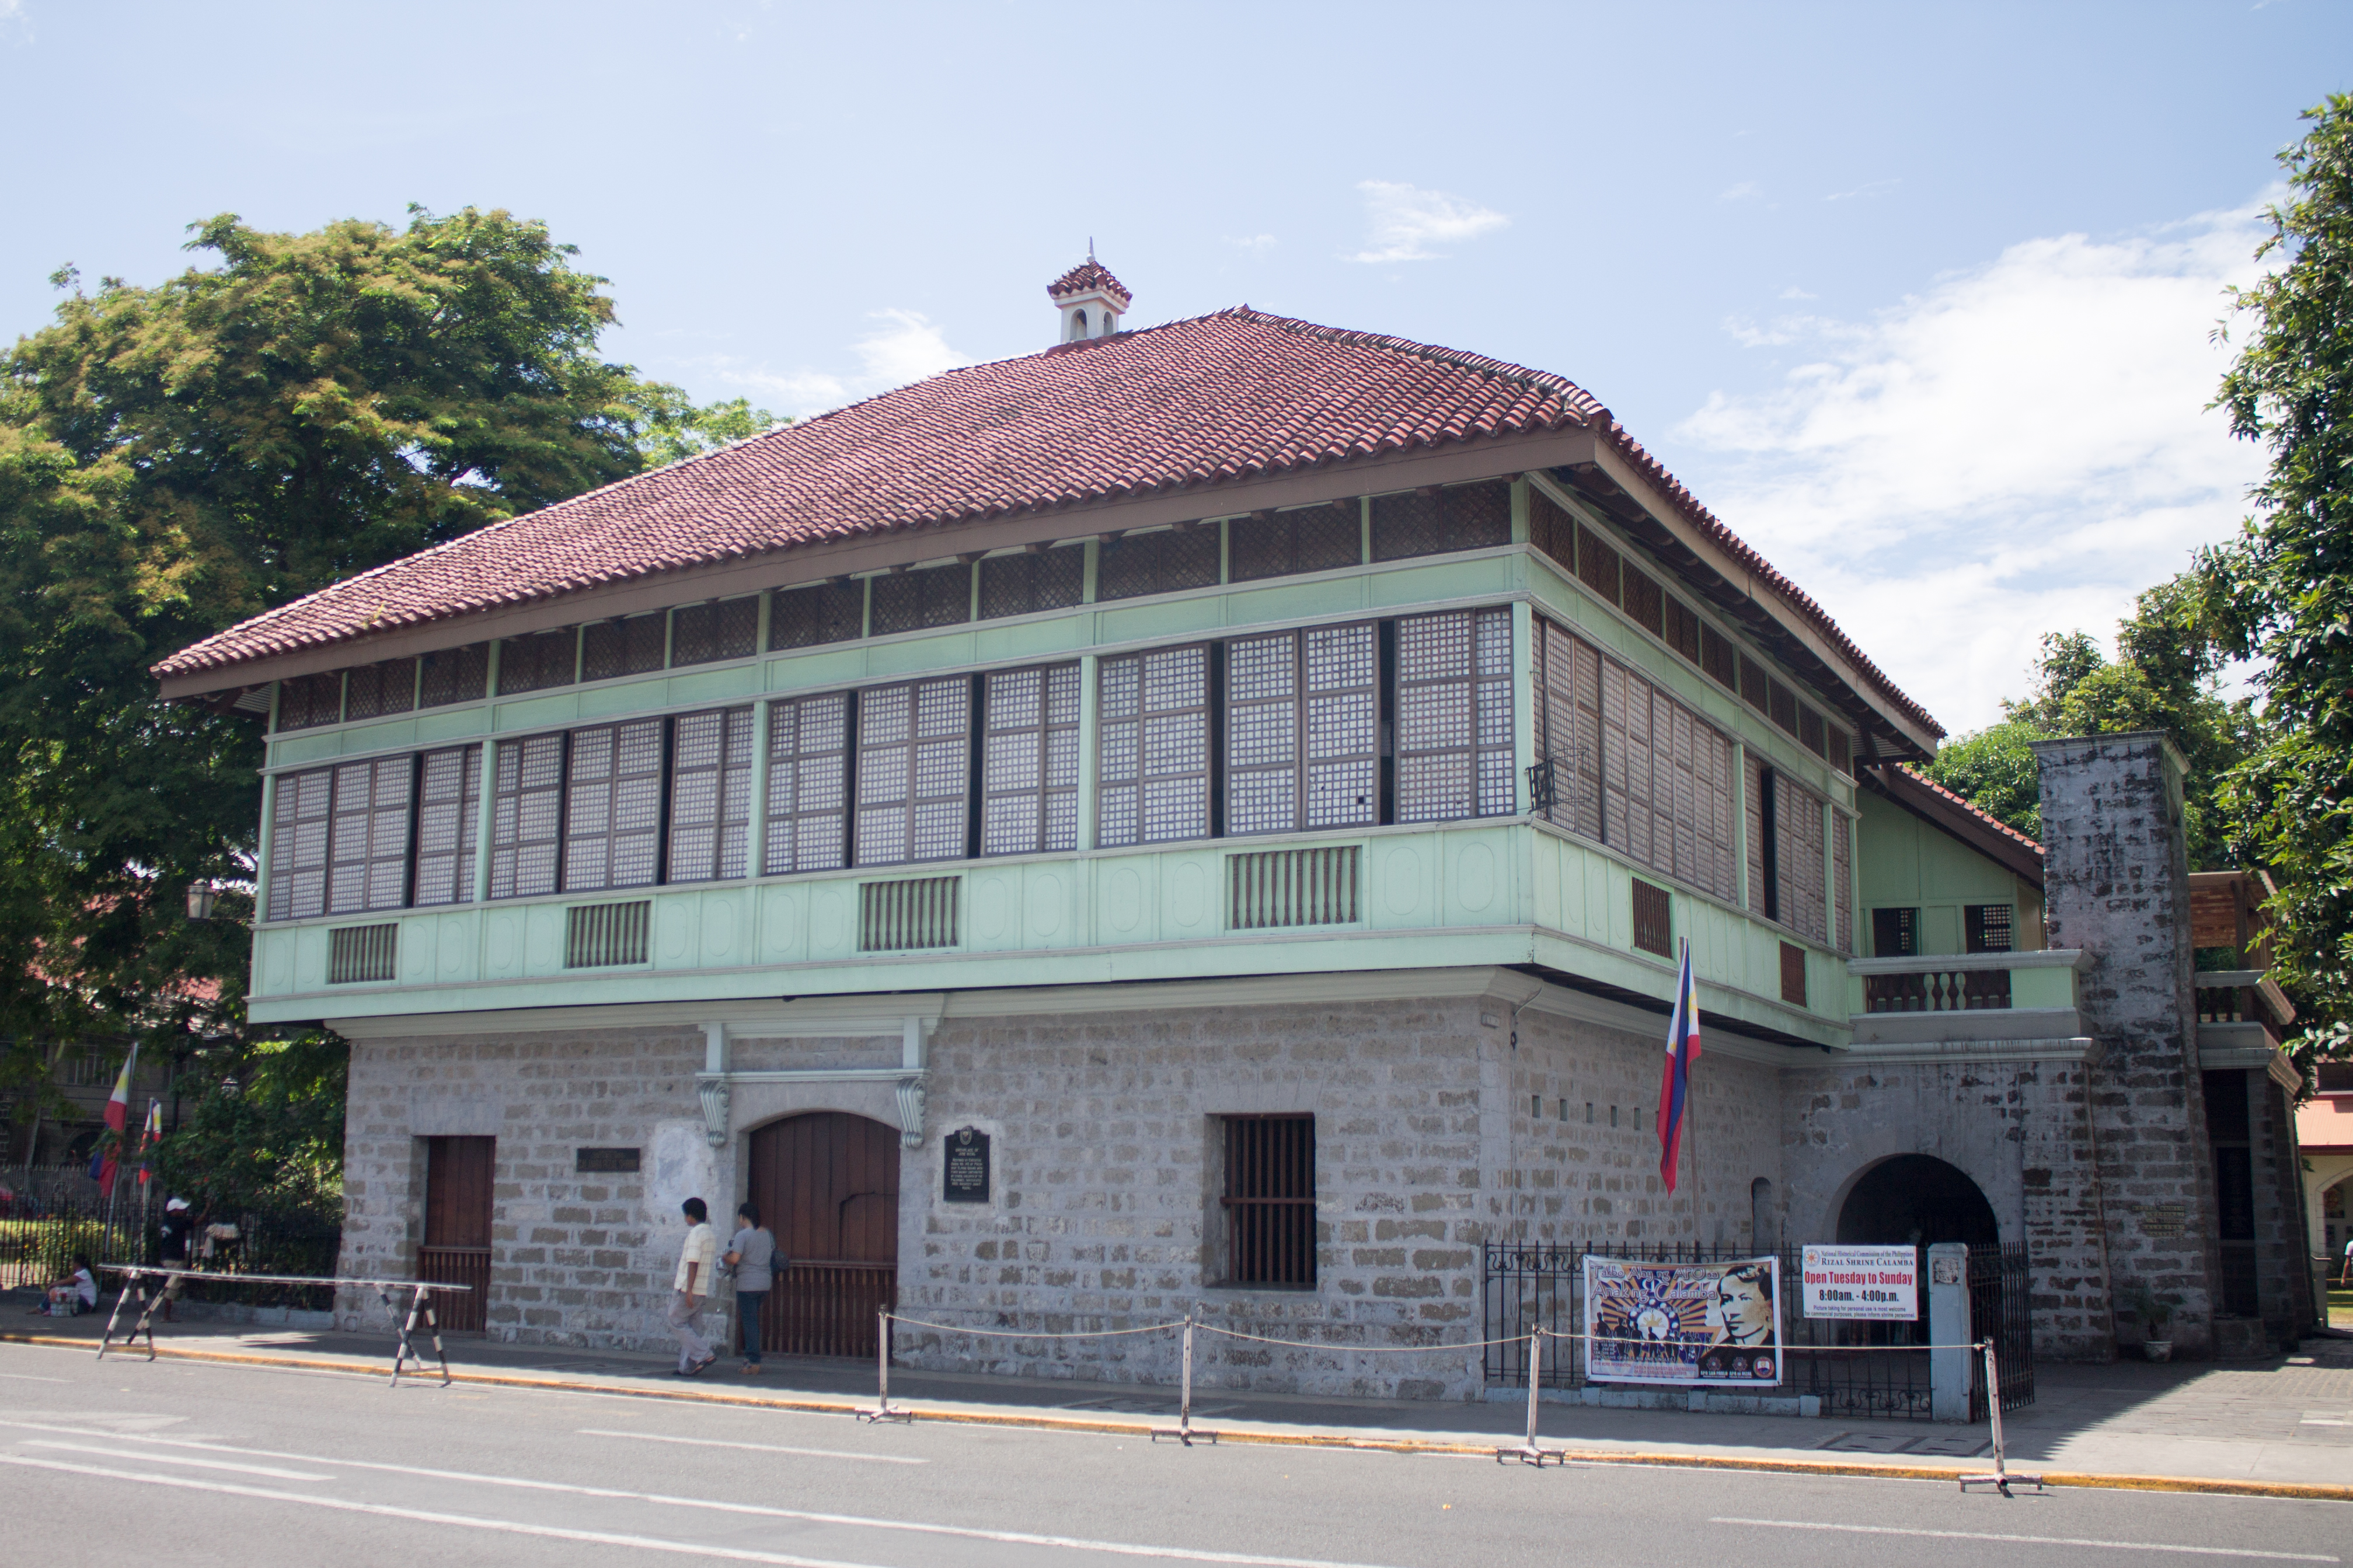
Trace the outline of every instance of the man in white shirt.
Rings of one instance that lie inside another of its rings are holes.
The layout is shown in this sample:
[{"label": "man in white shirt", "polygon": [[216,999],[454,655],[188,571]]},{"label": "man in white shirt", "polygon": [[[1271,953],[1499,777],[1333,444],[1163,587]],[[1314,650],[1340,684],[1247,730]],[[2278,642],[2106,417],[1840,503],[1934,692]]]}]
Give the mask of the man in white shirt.
[{"label": "man in white shirt", "polygon": [[674,1279],[674,1292],[667,1321],[681,1346],[677,1375],[698,1376],[717,1360],[716,1352],[701,1333],[699,1319],[702,1307],[713,1290],[718,1245],[716,1236],[708,1222],[707,1205],[699,1197],[689,1197],[681,1206],[689,1226]]}]

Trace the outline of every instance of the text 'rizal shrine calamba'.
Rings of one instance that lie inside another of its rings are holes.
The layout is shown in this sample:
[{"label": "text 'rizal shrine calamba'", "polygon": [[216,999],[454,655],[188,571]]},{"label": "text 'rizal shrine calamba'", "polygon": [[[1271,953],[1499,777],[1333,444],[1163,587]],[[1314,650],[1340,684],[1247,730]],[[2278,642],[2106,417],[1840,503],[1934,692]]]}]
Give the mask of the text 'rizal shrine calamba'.
[{"label": "text 'rizal shrine calamba'", "polygon": [[[658,1348],[684,1198],[758,1202],[785,1256],[762,1333],[778,1352],[873,1356],[877,1310],[1037,1339],[902,1329],[892,1352],[906,1363],[1173,1383],[1172,1337],[1060,1338],[1184,1318],[1293,1343],[1211,1341],[1198,1376],[1216,1386],[1470,1399],[1520,1374],[1482,1346],[1540,1311],[1599,1323],[1645,1289],[1645,1262],[1720,1263],[1704,1307],[1718,1343],[1694,1373],[1803,1396],[1806,1345],[1926,1343],[1923,1321],[1806,1325],[1800,1249],[1965,1246],[1979,1328],[2047,1360],[2137,1354],[2154,1299],[2179,1356],[2245,1353],[2294,1340],[2316,1313],[2279,993],[2266,976],[2258,879],[2185,869],[2179,757],[2153,733],[2040,743],[2045,844],[2033,844],[1911,772],[1944,734],[1798,586],[1745,545],[1576,384],[1478,355],[1240,309],[1130,331],[1128,289],[1092,258],[1051,285],[1053,347],[941,375],[473,533],[256,617],[158,665],[164,695],[237,709],[269,725],[250,1015],[257,1026],[323,1023],[351,1039],[343,1273],[463,1281],[453,1325],[522,1342]],[[1687,945],[1697,1032],[1672,1190],[1660,1174],[1661,1062]],[[1601,1337],[1564,1374],[1609,1381]]]}]

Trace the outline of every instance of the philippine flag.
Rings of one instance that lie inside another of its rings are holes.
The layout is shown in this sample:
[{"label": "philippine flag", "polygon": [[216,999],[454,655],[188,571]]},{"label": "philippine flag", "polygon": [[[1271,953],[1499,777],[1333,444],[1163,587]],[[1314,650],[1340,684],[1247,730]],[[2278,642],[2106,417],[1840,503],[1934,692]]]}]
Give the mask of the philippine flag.
[{"label": "philippine flag", "polygon": [[1670,1194],[1676,1187],[1681,1132],[1691,1068],[1701,1056],[1700,1030],[1688,940],[1683,941],[1678,986],[1665,1050],[1657,1125],[1661,1147],[1660,1173]]},{"label": "philippine flag", "polygon": [[127,1057],[104,1110],[105,1126],[114,1134],[112,1142],[107,1146],[100,1164],[99,1180],[101,1187],[111,1187],[115,1179],[117,1169],[117,1152],[121,1147],[127,1122],[127,1111],[132,1066],[132,1059]]}]

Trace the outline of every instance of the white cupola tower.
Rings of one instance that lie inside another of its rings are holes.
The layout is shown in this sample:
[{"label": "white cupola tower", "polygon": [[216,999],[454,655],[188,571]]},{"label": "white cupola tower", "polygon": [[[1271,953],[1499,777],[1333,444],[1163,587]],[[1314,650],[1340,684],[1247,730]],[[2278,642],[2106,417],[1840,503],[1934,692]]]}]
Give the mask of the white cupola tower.
[{"label": "white cupola tower", "polygon": [[1130,305],[1132,295],[1115,277],[1095,260],[1091,244],[1088,259],[1049,285],[1049,296],[1060,310],[1060,344],[1108,337],[1119,330],[1119,321]]}]

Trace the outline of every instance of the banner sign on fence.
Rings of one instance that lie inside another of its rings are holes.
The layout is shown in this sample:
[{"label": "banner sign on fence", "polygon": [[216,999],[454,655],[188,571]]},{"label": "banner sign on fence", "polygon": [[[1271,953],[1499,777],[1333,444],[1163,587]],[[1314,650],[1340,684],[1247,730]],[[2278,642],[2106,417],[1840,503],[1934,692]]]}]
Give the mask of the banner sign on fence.
[{"label": "banner sign on fence", "polygon": [[1806,1318],[1917,1321],[1918,1318],[1918,1254],[1913,1246],[1808,1246],[1803,1247],[1803,1311]]},{"label": "banner sign on fence", "polygon": [[1588,1381],[1697,1386],[1774,1386],[1783,1383],[1778,1259],[1770,1257],[1711,1263],[1651,1263],[1586,1256],[1584,1262],[1584,1331],[1588,1336]]}]

